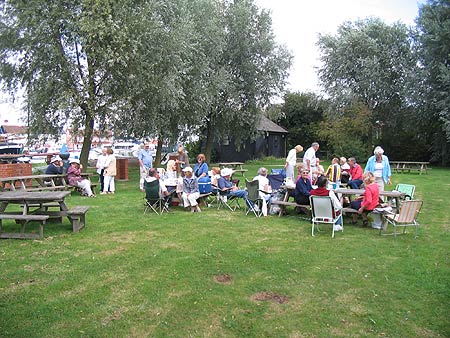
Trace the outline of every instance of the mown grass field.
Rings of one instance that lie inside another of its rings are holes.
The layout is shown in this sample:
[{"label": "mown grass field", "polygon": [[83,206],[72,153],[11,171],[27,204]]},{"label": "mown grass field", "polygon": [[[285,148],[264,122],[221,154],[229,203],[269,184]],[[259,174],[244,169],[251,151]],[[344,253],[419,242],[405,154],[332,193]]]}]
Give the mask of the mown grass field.
[{"label": "mown grass field", "polygon": [[[162,216],[144,212],[142,194],[138,189],[137,168],[130,167],[129,181],[117,183],[116,195],[101,195],[94,199],[80,197],[75,192],[66,200],[68,205],[91,205],[87,218],[87,227],[78,234],[73,234],[68,219],[62,224],[47,224],[43,240],[0,240],[0,337],[445,337],[450,335],[449,310],[449,281],[450,169],[433,168],[428,175],[408,174],[393,174],[393,183],[410,183],[416,185],[416,197],[424,199],[424,208],[419,220],[422,225],[416,240],[411,232],[398,238],[379,236],[378,231],[350,225],[347,218],[344,233],[337,233],[333,240],[328,232],[311,237],[311,225],[293,212],[288,216],[280,218],[274,216],[258,219],[241,211],[231,212],[203,207],[203,212],[193,214],[177,208]],[[247,178],[253,177],[258,167],[281,164],[281,160],[247,163]],[[8,227],[16,227],[11,223],[3,222]]]}]

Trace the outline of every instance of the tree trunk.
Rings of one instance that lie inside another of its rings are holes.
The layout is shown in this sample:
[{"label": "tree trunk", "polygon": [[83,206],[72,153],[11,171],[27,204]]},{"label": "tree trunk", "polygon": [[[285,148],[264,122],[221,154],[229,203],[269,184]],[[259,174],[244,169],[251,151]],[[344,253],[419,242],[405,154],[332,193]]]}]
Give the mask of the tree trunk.
[{"label": "tree trunk", "polygon": [[163,139],[159,136],[158,135],[158,140],[157,145],[155,158],[154,163],[154,165],[156,168],[161,167],[161,156],[163,143]]},{"label": "tree trunk", "polygon": [[206,139],[204,153],[206,158],[206,162],[209,163],[210,163],[211,159],[212,148],[213,146],[214,136],[211,123],[209,122],[208,121],[206,128]]},{"label": "tree trunk", "polygon": [[81,163],[83,167],[83,171],[86,171],[88,164],[89,151],[90,151],[93,132],[94,123],[94,119],[91,116],[93,115],[88,112],[86,112],[86,118],[84,134],[83,143],[80,156],[80,163]]}]

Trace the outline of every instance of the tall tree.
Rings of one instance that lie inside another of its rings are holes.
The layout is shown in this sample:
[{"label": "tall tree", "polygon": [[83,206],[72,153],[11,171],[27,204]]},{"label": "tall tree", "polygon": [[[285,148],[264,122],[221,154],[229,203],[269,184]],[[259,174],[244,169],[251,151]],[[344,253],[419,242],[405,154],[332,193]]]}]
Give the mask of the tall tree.
[{"label": "tall tree", "polygon": [[[319,70],[319,78],[331,100],[338,109],[335,110],[337,115],[342,107],[352,102],[360,102],[371,110],[371,130],[375,130],[377,121],[383,124],[384,128],[383,138],[393,138],[398,131],[398,122],[403,119],[399,113],[410,105],[406,93],[410,77],[416,68],[416,59],[411,47],[411,41],[407,27],[399,22],[389,26],[379,19],[372,18],[354,22],[346,22],[339,27],[336,35],[319,35],[318,45],[320,49],[322,65]],[[373,139],[369,138],[368,149],[372,148]]]},{"label": "tall tree", "polygon": [[318,136],[317,132],[319,123],[324,117],[324,113],[327,108],[327,102],[319,96],[313,93],[287,93],[284,97],[284,103],[281,109],[281,113],[276,120],[278,123],[289,131],[288,140],[288,147],[289,149],[300,143],[306,149],[313,142],[318,141]]},{"label": "tall tree", "polygon": [[[258,9],[252,0],[240,0],[238,1],[218,1],[219,7],[217,22],[222,23],[222,32],[208,31],[218,38],[218,48],[212,48],[214,52],[208,63],[208,71],[202,81],[209,89],[204,97],[203,103],[205,134],[205,154],[209,160],[211,154],[213,141],[226,137],[234,140],[238,146],[242,139],[255,135],[260,108],[268,104],[271,97],[279,95],[284,88],[286,81],[288,69],[291,63],[291,57],[287,50],[276,43],[272,31],[270,14],[266,11]],[[211,49],[211,45],[206,45],[205,52]]]},{"label": "tall tree", "polygon": [[94,0],[48,1],[5,0],[3,4],[3,9],[0,15],[0,73],[4,89],[14,92],[21,87],[25,88],[27,107],[31,112],[29,122],[31,129],[38,133],[59,134],[63,125],[69,120],[75,130],[79,128],[84,128],[84,138],[80,161],[86,165],[95,121],[105,121],[113,106],[114,98],[109,91],[116,65],[125,62],[127,54],[126,24],[118,19],[127,11],[127,1]]},{"label": "tall tree", "polygon": [[450,3],[445,0],[431,0],[420,7],[419,16],[416,21],[417,23],[417,32],[415,36],[418,43],[418,52],[423,68],[416,80],[417,94],[414,99],[421,98],[421,117],[420,121],[421,127],[429,132],[429,135],[433,137],[433,159],[443,165],[450,165]]}]

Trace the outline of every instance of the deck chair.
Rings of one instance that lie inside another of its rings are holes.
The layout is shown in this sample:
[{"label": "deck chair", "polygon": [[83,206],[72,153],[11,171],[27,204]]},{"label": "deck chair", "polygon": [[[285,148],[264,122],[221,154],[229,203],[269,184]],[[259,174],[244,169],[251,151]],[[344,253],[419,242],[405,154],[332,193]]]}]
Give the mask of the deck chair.
[{"label": "deck chair", "polygon": [[160,189],[159,184],[159,180],[155,180],[150,182],[144,181],[145,198],[145,207],[144,214],[150,209],[160,216],[164,212],[168,212],[168,206],[165,199],[160,197],[159,192]]},{"label": "deck chair", "polygon": [[[257,217],[261,217],[263,214],[263,206],[266,202],[260,197],[259,192],[259,181],[257,180],[250,181],[246,180],[246,186],[248,194],[247,198],[245,199],[247,210],[246,209],[246,214],[247,216],[249,212],[253,212],[253,214]],[[266,207],[267,209],[267,204]]]},{"label": "deck chair", "polygon": [[274,191],[274,192],[279,190],[284,182],[284,176],[279,174],[271,174],[267,176],[270,186],[272,187],[272,191]]},{"label": "deck chair", "polygon": [[221,190],[218,186],[212,185],[213,190],[212,197],[214,198],[214,202],[210,203],[211,206],[217,206],[217,209],[224,208],[231,210],[229,211],[234,211],[239,208],[240,208],[239,201],[238,203],[239,198],[235,196],[231,196],[229,193],[229,190]]},{"label": "deck chair", "polygon": [[405,199],[409,199],[410,200],[414,198],[415,186],[416,185],[404,184],[397,184],[395,190],[400,192],[405,193]]},{"label": "deck chair", "polygon": [[321,231],[318,224],[322,223],[327,224],[332,224],[332,238],[334,238],[335,229],[335,225],[341,217],[341,224],[343,227],[342,216],[341,212],[338,216],[334,209],[331,197],[327,196],[310,196],[311,213],[312,221],[312,236],[314,236],[314,230],[316,226],[318,231]]},{"label": "deck chair", "polygon": [[[397,234],[406,234],[406,227],[412,226],[415,227],[415,237],[419,236],[418,235],[418,228],[419,224],[417,221],[418,214],[419,214],[423,204],[423,200],[404,200],[401,205],[398,214],[391,212],[386,212],[382,215],[385,222],[384,227],[380,231],[381,235],[383,230],[387,230],[388,225],[391,224],[394,229],[393,233],[384,233],[384,235],[393,235],[396,237]],[[397,232],[397,227],[403,227],[403,232]]]}]

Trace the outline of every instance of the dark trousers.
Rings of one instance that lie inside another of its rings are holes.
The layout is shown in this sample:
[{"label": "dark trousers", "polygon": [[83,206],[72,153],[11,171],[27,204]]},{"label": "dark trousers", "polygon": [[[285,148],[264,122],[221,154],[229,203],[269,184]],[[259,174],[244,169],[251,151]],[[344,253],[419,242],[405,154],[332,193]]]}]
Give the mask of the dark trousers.
[{"label": "dark trousers", "polygon": [[359,189],[359,188],[363,182],[363,180],[355,179],[357,180],[351,180],[346,184],[352,189]]},{"label": "dark trousers", "polygon": [[99,175],[99,180],[101,184],[101,190],[99,191],[103,192],[104,190],[104,169],[101,169],[101,171]]}]

